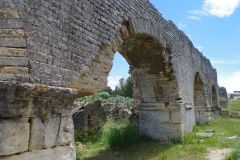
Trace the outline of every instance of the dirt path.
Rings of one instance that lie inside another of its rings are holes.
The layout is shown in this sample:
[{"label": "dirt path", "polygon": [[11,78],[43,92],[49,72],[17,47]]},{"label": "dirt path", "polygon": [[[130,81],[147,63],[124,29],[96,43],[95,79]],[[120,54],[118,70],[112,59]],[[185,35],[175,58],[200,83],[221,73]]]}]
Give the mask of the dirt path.
[{"label": "dirt path", "polygon": [[226,159],[226,155],[227,156],[234,150],[230,148],[225,148],[223,149],[209,149],[209,154],[206,158],[209,160],[224,160],[225,157]]}]

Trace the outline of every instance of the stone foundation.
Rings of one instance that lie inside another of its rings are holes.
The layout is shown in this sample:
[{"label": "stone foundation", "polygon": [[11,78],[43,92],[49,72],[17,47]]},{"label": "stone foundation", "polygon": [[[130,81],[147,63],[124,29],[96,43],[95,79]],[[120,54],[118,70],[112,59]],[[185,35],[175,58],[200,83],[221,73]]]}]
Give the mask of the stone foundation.
[{"label": "stone foundation", "polygon": [[213,107],[199,106],[195,106],[194,108],[195,116],[195,120],[198,125],[201,125],[209,122],[218,117],[219,117],[221,110],[221,108],[219,107]]},{"label": "stone foundation", "polygon": [[137,107],[140,111],[139,127],[140,129],[141,134],[144,134],[149,136],[160,141],[167,141],[171,140],[171,138],[179,137],[183,135],[184,133],[188,133],[192,131],[193,126],[195,123],[194,119],[194,115],[192,107],[189,105],[184,105],[177,103],[171,103],[167,105],[168,104],[162,103],[142,103]]},{"label": "stone foundation", "polygon": [[69,88],[53,87],[26,83],[12,82],[0,82],[0,160],[10,160],[21,159],[28,160],[32,159],[37,160],[43,159],[50,160],[75,160],[75,151],[73,146],[74,138],[74,134],[73,121],[71,116],[72,106],[73,102],[77,94],[77,91]]}]

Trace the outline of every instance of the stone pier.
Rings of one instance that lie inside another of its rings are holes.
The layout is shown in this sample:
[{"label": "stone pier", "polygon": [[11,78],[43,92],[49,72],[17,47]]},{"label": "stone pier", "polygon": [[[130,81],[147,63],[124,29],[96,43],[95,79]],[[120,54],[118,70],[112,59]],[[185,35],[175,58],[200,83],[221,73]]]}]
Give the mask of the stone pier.
[{"label": "stone pier", "polygon": [[[162,141],[169,140],[173,137],[180,136],[191,131],[195,122],[208,121],[220,112],[207,108],[200,111],[195,106],[206,106],[219,108],[217,72],[212,66],[209,59],[196,49],[188,37],[170,20],[166,20],[148,0],[60,0],[0,0],[0,156],[1,160],[11,159],[26,160],[30,159],[63,160],[75,159],[75,152],[73,146],[73,127],[70,113],[74,98],[94,94],[107,86],[107,81],[112,65],[114,55],[118,50],[130,65],[129,73],[134,77],[134,95],[135,105],[140,108],[140,132]],[[207,118],[201,118],[207,114]]]},{"label": "stone pier", "polygon": [[56,159],[67,160],[75,160],[74,139],[74,132],[73,121],[71,115],[73,101],[77,94],[77,91],[69,88],[55,87],[25,83],[13,82],[6,82],[0,81],[0,155],[0,159],[3,160],[56,160]]}]

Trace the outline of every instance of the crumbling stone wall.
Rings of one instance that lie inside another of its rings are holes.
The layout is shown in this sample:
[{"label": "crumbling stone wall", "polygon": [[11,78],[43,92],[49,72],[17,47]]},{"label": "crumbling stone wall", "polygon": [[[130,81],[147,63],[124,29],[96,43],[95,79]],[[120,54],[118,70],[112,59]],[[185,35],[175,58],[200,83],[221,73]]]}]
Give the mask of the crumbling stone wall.
[{"label": "crumbling stone wall", "polygon": [[220,87],[218,88],[219,92],[220,106],[224,108],[227,108],[228,104],[228,95],[225,87]]},{"label": "crumbling stone wall", "polygon": [[84,131],[90,132],[94,132],[99,131],[107,121],[118,121],[122,120],[127,119],[131,116],[131,112],[127,107],[122,104],[116,104],[106,103],[99,100],[97,100],[93,102],[75,102],[74,104],[74,108],[75,108],[72,113],[73,117],[74,127],[75,132],[86,132]]},{"label": "crumbling stone wall", "polygon": [[[5,123],[6,114],[10,124],[14,122],[25,125],[25,128],[31,127],[34,122],[26,119],[39,116],[44,125],[51,118],[55,123],[65,117],[70,117],[62,112],[73,104],[73,97],[93,94],[106,87],[108,74],[111,68],[114,54],[117,50],[123,55],[130,65],[130,72],[135,79],[134,100],[140,111],[140,132],[161,140],[168,140],[172,137],[181,135],[191,131],[195,122],[194,111],[194,84],[196,72],[200,75],[204,88],[206,106],[202,108],[209,117],[219,105],[217,78],[216,70],[212,68],[210,61],[197,50],[189,39],[182,31],[178,30],[175,24],[171,21],[166,21],[148,0],[121,0],[117,1],[87,0],[64,0],[60,1],[52,0],[0,0],[0,70],[1,92],[0,96],[1,122]],[[35,157],[27,149],[28,140],[26,140],[24,148],[11,153],[0,152],[1,160],[2,156],[20,153],[17,157],[27,155]],[[63,150],[60,146],[45,150],[37,150],[49,156],[47,159],[55,159],[47,153]],[[11,89],[25,86],[23,95],[17,90],[11,93]],[[62,154],[71,153],[70,149]],[[10,96],[15,98],[5,98]],[[69,143],[66,147],[70,147]]]}]

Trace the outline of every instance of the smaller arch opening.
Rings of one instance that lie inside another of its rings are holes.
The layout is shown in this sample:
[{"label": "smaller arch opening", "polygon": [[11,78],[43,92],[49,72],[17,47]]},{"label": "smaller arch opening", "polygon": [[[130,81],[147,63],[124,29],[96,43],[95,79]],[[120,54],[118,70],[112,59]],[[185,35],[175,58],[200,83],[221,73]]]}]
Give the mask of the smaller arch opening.
[{"label": "smaller arch opening", "polygon": [[194,106],[206,106],[206,102],[204,89],[204,85],[201,79],[199,72],[197,72],[195,76],[194,85]]},{"label": "smaller arch opening", "polygon": [[214,85],[212,85],[212,105],[213,107],[217,107],[218,105],[217,100],[217,96],[216,89]]}]

